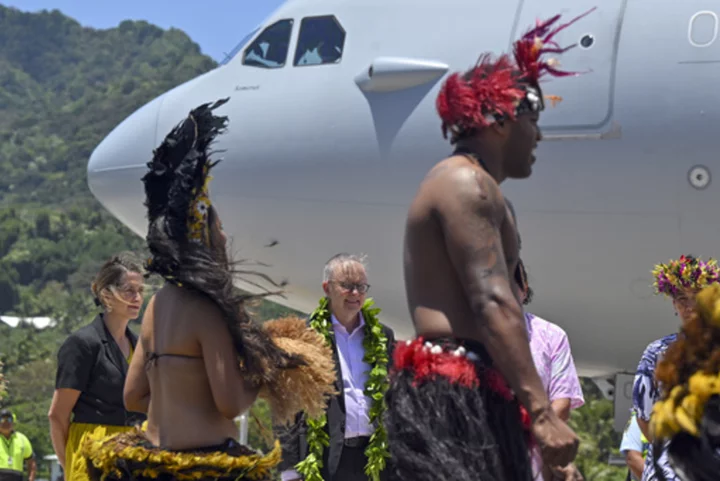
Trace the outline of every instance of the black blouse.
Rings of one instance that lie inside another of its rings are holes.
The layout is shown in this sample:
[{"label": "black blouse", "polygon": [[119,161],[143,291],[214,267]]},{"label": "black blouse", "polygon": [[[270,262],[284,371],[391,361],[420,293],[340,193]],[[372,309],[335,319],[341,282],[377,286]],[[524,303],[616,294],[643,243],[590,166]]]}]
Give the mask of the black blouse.
[{"label": "black blouse", "polygon": [[[79,329],[68,337],[61,346],[57,355],[58,365],[55,385],[56,389],[68,388],[82,391],[73,409],[73,422],[121,426],[129,426],[144,422],[145,414],[129,412],[124,408],[123,391],[128,368],[127,361],[105,325],[101,313],[92,323]],[[126,334],[134,350],[137,343],[137,337],[127,328]]]}]

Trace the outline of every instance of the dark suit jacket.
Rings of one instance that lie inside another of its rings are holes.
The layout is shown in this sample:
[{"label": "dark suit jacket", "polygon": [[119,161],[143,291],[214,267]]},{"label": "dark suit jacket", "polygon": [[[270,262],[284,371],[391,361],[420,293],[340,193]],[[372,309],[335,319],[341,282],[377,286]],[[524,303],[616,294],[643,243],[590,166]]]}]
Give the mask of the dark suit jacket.
[{"label": "dark suit jacket", "polygon": [[[323,468],[321,472],[325,480],[330,480],[337,470],[344,445],[344,439],[346,416],[344,400],[342,377],[336,344],[333,342],[334,359],[337,369],[337,375],[335,383],[335,389],[339,394],[330,398],[327,409],[327,423],[326,430],[329,434],[329,447],[324,450],[323,457]],[[289,427],[285,426],[277,426],[273,428],[275,436],[279,438],[282,444],[283,452],[282,461],[279,467],[280,471],[293,469],[296,464],[306,458],[308,453],[307,430],[304,413],[300,413],[296,418],[296,422]],[[381,324],[384,333],[388,340],[388,358],[391,366],[395,344],[394,331],[385,325]]]},{"label": "dark suit jacket", "polygon": [[[128,426],[143,422],[145,418],[144,414],[130,412],[125,410],[123,392],[128,366],[127,361],[105,325],[102,315],[98,315],[92,323],[81,328],[70,335],[63,343],[58,353],[58,367],[56,377],[56,389],[67,388],[82,391],[73,409],[73,422],[121,426]],[[137,343],[137,336],[127,328],[126,333],[134,350]]]}]

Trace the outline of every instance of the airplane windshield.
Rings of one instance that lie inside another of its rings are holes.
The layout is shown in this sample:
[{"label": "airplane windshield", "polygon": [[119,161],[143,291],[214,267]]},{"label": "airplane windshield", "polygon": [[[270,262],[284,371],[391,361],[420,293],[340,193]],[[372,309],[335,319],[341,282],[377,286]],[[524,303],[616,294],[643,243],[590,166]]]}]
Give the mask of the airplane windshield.
[{"label": "airplane windshield", "polygon": [[221,66],[225,65],[231,61],[245,46],[251,38],[255,36],[255,34],[259,31],[260,27],[257,27],[245,36],[225,57],[220,63]]},{"label": "airplane windshield", "polygon": [[285,65],[288,53],[293,25],[293,19],[283,19],[275,22],[267,27],[245,48],[243,58],[243,65],[252,67],[269,69],[280,68]]}]

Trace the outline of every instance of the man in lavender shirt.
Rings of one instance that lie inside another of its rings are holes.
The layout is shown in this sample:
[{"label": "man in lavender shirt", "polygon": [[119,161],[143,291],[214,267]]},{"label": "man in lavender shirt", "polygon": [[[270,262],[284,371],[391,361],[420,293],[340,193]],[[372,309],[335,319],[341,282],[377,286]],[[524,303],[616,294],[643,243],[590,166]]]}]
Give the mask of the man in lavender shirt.
[{"label": "man in lavender shirt", "polygon": [[[343,253],[332,257],[325,265],[322,285],[328,304],[332,329],[332,343],[337,370],[336,389],[340,394],[331,398],[326,409],[327,419],[325,430],[330,444],[322,449],[320,475],[324,481],[367,481],[369,477],[365,473],[367,458],[365,451],[377,426],[370,423],[369,416],[372,399],[364,393],[371,366],[365,361],[364,338],[371,334],[363,313],[363,307],[369,287],[364,256]],[[280,439],[283,449],[283,459],[280,466],[282,481],[291,481],[303,479],[297,465],[313,453],[313,446],[309,445],[308,428],[304,417],[301,413],[291,428],[275,427],[275,433]],[[395,342],[394,331],[380,322],[381,330],[387,341],[388,362],[392,357]],[[390,471],[387,467],[380,474],[380,481],[391,481]],[[389,365],[385,364],[378,368],[387,369]]]},{"label": "man in lavender shirt", "polygon": [[[585,403],[580,383],[573,360],[567,335],[563,329],[552,323],[530,313],[526,309],[525,316],[532,357],[550,401],[552,408],[563,421],[568,421],[571,409],[579,408]],[[523,261],[519,260],[515,276],[521,302],[527,306],[532,300],[533,292],[529,285]],[[539,452],[535,449],[532,454],[533,479],[549,481],[553,479],[553,470],[548,467],[543,466]]]}]

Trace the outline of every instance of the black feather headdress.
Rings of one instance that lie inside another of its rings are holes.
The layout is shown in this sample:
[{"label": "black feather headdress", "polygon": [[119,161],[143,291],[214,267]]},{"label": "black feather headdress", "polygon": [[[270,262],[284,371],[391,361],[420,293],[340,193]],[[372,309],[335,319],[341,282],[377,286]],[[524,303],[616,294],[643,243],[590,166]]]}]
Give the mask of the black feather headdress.
[{"label": "black feather headdress", "polygon": [[[215,116],[213,111],[227,102],[228,98],[211,103],[206,103],[192,110],[187,117],[170,132],[159,147],[154,150],[152,159],[147,165],[149,171],[142,179],[145,187],[147,215],[150,228],[148,239],[149,246],[154,258],[157,253],[153,251],[153,231],[163,232],[166,239],[179,246],[191,242],[208,246],[210,227],[208,223],[208,213],[211,205],[208,188],[211,177],[208,172],[219,162],[210,162],[209,146],[217,136],[225,131],[228,120],[227,116]],[[175,266],[167,265],[161,266],[153,265],[152,257],[148,264],[148,269],[169,278]],[[161,229],[151,229],[158,222],[163,224]],[[169,256],[176,260],[178,256]]]}]

